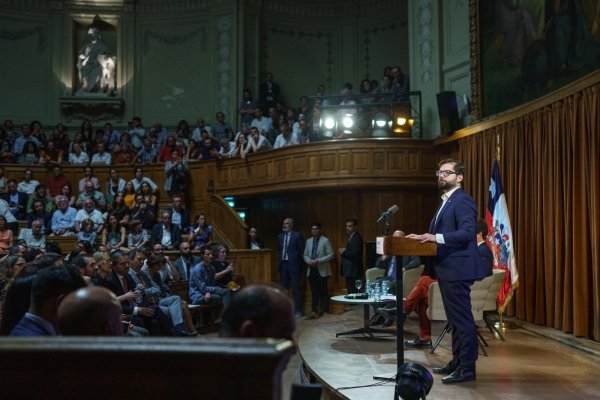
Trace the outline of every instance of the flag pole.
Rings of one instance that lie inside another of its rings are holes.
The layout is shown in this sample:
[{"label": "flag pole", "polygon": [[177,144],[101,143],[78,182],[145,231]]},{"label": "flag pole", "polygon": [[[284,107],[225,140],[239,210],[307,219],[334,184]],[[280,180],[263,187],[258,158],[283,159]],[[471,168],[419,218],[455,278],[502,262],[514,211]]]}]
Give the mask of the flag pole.
[{"label": "flag pole", "polygon": [[[505,321],[504,318],[505,308],[501,310],[498,308],[498,321],[494,324],[497,329],[502,331],[518,329],[518,325],[511,321]],[[496,132],[496,152],[495,157],[497,161],[499,167],[501,156],[500,133]]]}]

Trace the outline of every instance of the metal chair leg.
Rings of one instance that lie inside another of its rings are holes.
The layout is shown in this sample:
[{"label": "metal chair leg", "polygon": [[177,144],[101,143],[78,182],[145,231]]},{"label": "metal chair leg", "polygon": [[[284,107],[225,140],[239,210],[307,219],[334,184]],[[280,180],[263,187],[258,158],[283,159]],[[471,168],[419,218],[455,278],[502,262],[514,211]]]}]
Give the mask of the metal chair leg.
[{"label": "metal chair leg", "polygon": [[503,335],[499,329],[495,326],[494,322],[489,315],[490,314],[484,315],[484,320],[493,335],[494,331],[500,338],[502,341],[506,341]]},{"label": "metal chair leg", "polygon": [[449,330],[449,324],[446,324],[442,332],[436,341],[430,353],[431,354],[433,354],[435,350],[438,346],[444,336]]}]

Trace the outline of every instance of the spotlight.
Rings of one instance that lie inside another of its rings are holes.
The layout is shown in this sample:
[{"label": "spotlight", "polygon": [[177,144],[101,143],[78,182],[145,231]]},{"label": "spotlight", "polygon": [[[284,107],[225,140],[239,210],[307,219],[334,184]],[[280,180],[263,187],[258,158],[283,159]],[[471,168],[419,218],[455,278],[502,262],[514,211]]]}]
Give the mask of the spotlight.
[{"label": "spotlight", "polygon": [[433,385],[433,377],[427,369],[416,363],[411,362],[402,364],[399,366],[396,377],[396,392],[399,397],[405,400],[412,400],[425,399]]},{"label": "spotlight", "polygon": [[403,117],[398,117],[396,121],[398,126],[403,126],[407,123],[407,119]]},{"label": "spotlight", "polygon": [[330,112],[324,112],[321,116],[319,124],[321,132],[323,137],[333,137],[335,132],[336,124],[336,116]]},{"label": "spotlight", "polygon": [[392,126],[392,122],[390,118],[385,114],[380,112],[375,114],[372,120],[372,137],[385,137],[389,136],[389,130]]},{"label": "spotlight", "polygon": [[342,126],[346,129],[351,129],[354,125],[354,116],[351,114],[346,114],[341,118]]}]

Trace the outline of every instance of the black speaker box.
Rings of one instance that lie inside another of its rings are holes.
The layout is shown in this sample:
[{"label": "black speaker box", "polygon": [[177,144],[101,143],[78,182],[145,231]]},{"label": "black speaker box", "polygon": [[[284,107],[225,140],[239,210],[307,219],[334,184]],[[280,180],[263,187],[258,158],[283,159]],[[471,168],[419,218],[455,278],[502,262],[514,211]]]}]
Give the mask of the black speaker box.
[{"label": "black speaker box", "polygon": [[437,98],[438,112],[440,120],[440,130],[443,135],[450,134],[454,132],[460,128],[460,122],[458,114],[458,108],[456,92],[452,91],[444,91],[436,95]]}]

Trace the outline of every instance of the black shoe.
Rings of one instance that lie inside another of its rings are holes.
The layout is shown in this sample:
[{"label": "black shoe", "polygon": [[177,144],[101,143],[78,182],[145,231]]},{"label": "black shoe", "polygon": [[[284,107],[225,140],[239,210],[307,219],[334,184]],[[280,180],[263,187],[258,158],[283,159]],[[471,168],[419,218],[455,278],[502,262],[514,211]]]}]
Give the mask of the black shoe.
[{"label": "black shoe", "polygon": [[476,380],[476,375],[475,370],[469,371],[464,370],[460,365],[454,372],[447,376],[442,379],[442,383],[447,384],[459,383]]},{"label": "black shoe", "polygon": [[406,347],[415,348],[430,348],[432,345],[432,341],[429,339],[422,339],[419,337],[414,338],[416,339],[410,340],[405,340],[404,344],[405,344]]},{"label": "black shoe", "polygon": [[384,316],[386,318],[384,319],[395,320],[396,318],[396,308],[379,308],[375,311],[378,313]]},{"label": "black shoe", "polygon": [[382,325],[384,327],[389,327],[393,324],[393,320],[389,319],[385,319],[385,320]]},{"label": "black shoe", "polygon": [[373,315],[369,321],[369,326],[373,326],[382,324],[385,320],[383,316],[382,315],[378,313],[378,314]]},{"label": "black shoe", "polygon": [[449,362],[445,365],[441,367],[436,367],[432,369],[433,372],[437,374],[441,374],[446,375],[451,374],[457,369],[457,365],[454,365],[451,360],[450,362]]}]

